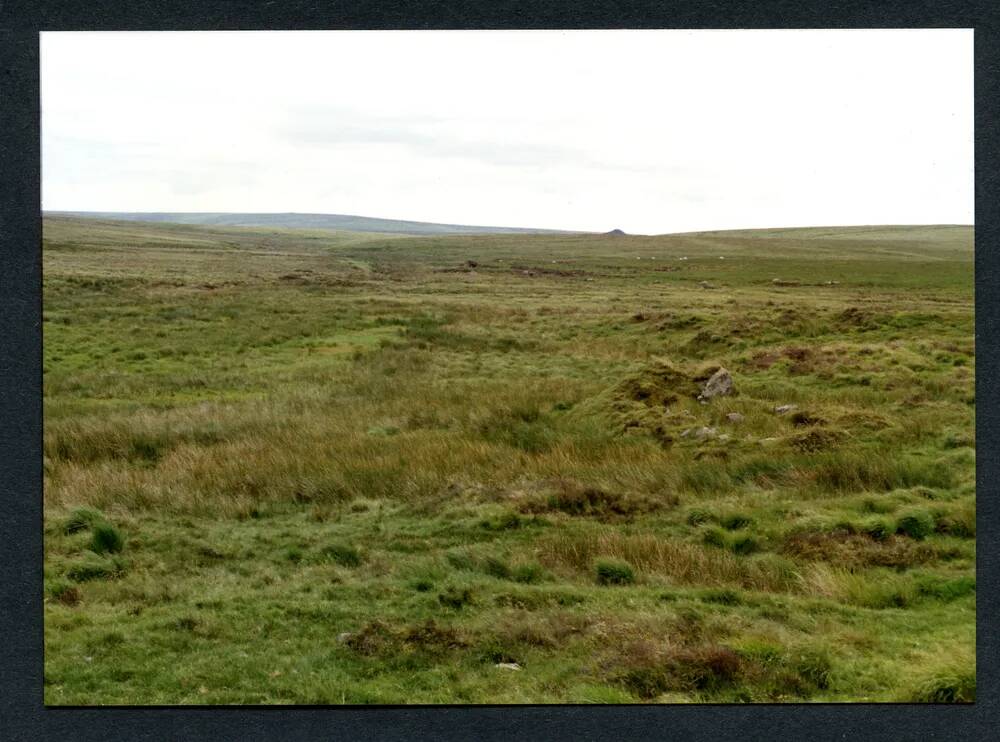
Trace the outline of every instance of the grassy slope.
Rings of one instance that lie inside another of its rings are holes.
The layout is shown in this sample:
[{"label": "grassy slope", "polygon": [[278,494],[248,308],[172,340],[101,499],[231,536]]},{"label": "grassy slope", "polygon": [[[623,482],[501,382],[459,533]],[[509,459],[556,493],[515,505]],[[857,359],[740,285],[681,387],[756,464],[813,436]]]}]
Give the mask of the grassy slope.
[{"label": "grassy slope", "polygon": [[[623,238],[566,235],[421,237],[135,224],[48,218],[44,243],[46,703],[326,703],[967,699],[974,694],[975,587],[974,386],[972,231],[965,227],[830,228]],[[732,371],[739,395],[703,405],[683,397],[662,410],[621,398],[620,381],[640,377],[659,356],[688,371],[719,362]],[[625,429],[619,403],[657,425]],[[731,437],[700,441],[682,431],[702,425]],[[799,417],[773,413],[783,403],[798,404]],[[125,536],[117,548],[101,519]]]}]

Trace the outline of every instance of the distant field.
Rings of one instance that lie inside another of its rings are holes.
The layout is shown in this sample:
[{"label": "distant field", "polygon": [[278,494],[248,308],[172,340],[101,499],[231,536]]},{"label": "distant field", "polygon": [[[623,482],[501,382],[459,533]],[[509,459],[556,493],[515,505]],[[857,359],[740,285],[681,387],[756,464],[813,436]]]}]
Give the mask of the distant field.
[{"label": "distant field", "polygon": [[46,216],[160,223],[184,224],[206,226],[228,226],[264,228],[316,229],[416,235],[437,234],[506,233],[525,233],[554,232],[558,230],[546,230],[500,227],[446,224],[375,218],[351,215],[296,213],[231,213],[197,212],[186,213],[162,212],[46,212]]},{"label": "distant field", "polygon": [[[48,704],[632,703],[637,702],[965,701],[975,699],[975,374],[972,227],[872,227],[722,232],[653,237],[564,234],[407,235],[44,218],[45,700]],[[731,373],[736,393],[701,403],[694,397],[720,365]]]}]

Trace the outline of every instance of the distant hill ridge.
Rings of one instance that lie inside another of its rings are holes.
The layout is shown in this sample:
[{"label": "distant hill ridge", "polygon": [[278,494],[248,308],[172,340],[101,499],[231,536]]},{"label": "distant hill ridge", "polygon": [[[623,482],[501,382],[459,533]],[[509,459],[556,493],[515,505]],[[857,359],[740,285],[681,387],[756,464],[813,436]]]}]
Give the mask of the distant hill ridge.
[{"label": "distant hill ridge", "polygon": [[415,235],[540,233],[551,234],[573,234],[573,232],[561,230],[447,224],[375,218],[353,215],[302,213],[234,213],[212,212],[104,212],[82,211],[45,211],[44,215],[99,219],[182,224],[206,226],[271,227],[305,229],[317,229],[404,234]]}]

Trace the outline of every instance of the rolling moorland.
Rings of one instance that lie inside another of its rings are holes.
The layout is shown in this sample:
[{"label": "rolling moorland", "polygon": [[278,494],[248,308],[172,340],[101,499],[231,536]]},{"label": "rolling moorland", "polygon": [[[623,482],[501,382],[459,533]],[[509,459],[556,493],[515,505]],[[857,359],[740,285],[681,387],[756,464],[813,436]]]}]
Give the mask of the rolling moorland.
[{"label": "rolling moorland", "polygon": [[558,233],[558,230],[544,230],[506,227],[490,227],[396,220],[352,215],[301,213],[151,212],[62,212],[54,211],[45,213],[54,217],[74,217],[92,219],[214,226],[311,229],[414,235],[444,234],[527,233]]},{"label": "rolling moorland", "polygon": [[[431,236],[154,224],[46,217],[44,227],[45,700],[47,704],[394,703],[970,701],[975,699],[975,367],[972,228],[958,226],[789,229],[658,236],[488,234]],[[732,393],[697,399],[721,367],[729,373]]]}]

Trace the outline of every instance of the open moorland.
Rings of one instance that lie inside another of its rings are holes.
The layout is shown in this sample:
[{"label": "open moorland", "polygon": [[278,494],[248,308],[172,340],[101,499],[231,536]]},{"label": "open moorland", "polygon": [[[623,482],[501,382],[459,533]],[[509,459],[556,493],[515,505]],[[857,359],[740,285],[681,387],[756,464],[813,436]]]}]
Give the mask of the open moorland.
[{"label": "open moorland", "polygon": [[969,701],[975,698],[975,366],[972,228],[958,226],[789,229],[659,236],[511,234],[433,236],[156,224],[47,217],[44,222],[45,701],[49,704],[271,704],[655,702]]}]

